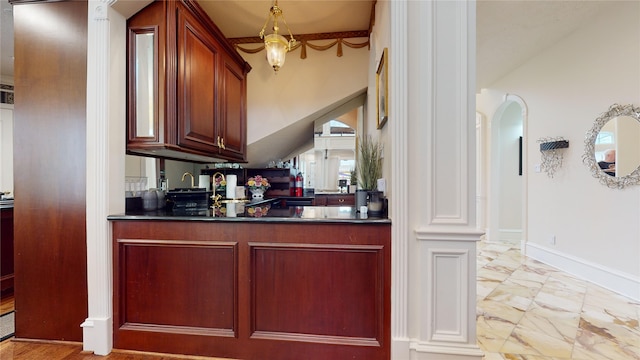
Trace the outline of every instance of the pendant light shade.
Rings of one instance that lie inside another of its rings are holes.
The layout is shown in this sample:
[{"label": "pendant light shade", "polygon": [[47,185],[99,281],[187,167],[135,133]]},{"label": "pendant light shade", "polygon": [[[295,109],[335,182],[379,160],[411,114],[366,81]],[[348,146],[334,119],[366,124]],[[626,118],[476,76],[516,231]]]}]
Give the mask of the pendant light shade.
[{"label": "pendant light shade", "polygon": [[271,66],[276,72],[284,65],[285,61],[286,54],[288,51],[288,43],[283,35],[275,34],[266,35],[264,39],[268,62]]}]

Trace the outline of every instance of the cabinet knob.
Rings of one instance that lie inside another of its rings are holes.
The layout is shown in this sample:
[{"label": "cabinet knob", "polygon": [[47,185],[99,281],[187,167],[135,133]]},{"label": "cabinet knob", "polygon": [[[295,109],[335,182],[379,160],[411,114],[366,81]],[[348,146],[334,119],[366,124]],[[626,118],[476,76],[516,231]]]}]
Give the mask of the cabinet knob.
[{"label": "cabinet knob", "polygon": [[224,138],[221,138],[221,146],[220,146],[222,149],[226,149],[224,142]]},{"label": "cabinet knob", "polygon": [[217,136],[217,146],[220,147],[221,147],[221,145],[220,136]]},{"label": "cabinet knob", "polygon": [[342,203],[346,200],[345,199],[341,199],[343,198],[337,200],[341,203]]}]

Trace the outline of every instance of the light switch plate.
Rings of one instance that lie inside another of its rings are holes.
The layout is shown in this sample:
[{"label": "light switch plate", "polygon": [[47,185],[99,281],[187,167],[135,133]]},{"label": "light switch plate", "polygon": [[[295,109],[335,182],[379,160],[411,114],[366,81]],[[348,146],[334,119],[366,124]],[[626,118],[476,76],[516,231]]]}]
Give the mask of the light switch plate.
[{"label": "light switch plate", "polygon": [[377,179],[377,187],[378,191],[382,191],[384,193],[386,190],[386,180],[383,178],[379,179]]}]

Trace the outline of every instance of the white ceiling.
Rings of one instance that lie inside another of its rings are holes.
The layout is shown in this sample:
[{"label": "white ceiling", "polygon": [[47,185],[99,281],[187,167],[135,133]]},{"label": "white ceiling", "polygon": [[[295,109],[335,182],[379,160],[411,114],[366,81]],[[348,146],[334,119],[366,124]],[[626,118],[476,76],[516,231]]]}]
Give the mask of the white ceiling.
[{"label": "white ceiling", "polygon": [[[558,1],[547,1],[479,0],[477,4],[477,82],[478,88],[489,86],[493,82],[519,66],[540,51],[552,45],[575,30],[615,1],[580,1],[576,0]],[[365,30],[369,28],[372,0],[279,0],[279,5],[293,34],[321,33],[342,31]],[[272,2],[268,0],[199,0],[202,6],[227,37],[251,37],[257,35],[265,21]],[[2,75],[13,76],[13,29],[12,7],[7,0],[0,0],[1,22],[0,70]],[[128,9],[133,12],[148,2],[144,0],[118,0],[116,7]]]},{"label": "white ceiling", "polygon": [[[305,34],[362,30],[368,30],[371,11],[374,1],[370,0],[283,0],[278,0],[278,5],[282,11],[286,21],[293,34]],[[258,35],[268,16],[272,1],[268,0],[200,0],[199,3],[227,38],[244,37],[254,37]],[[286,33],[286,27],[280,23],[280,34]]]},{"label": "white ceiling", "polygon": [[553,45],[592,19],[599,13],[615,2],[610,0],[602,1],[584,1],[570,0],[566,1],[550,0],[521,1],[507,0],[479,0],[477,6],[477,61],[477,88],[487,87],[497,80],[523,64],[537,53]]}]

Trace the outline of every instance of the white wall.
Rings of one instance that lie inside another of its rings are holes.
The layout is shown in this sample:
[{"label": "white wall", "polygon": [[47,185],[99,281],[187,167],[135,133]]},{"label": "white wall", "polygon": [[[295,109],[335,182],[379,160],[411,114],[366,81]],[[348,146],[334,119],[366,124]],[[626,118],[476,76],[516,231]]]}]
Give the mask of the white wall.
[{"label": "white wall", "polygon": [[[387,48],[389,52],[394,50],[391,45],[390,30],[390,5],[389,1],[377,1],[375,11],[376,17],[375,22],[370,39],[371,43],[371,49],[368,61],[369,62],[367,100],[363,130],[362,134],[367,135],[371,135],[373,139],[377,139],[383,147],[383,177],[386,181],[385,192],[385,196],[389,199],[392,195],[392,186],[393,178],[391,175],[391,165],[392,151],[390,129],[389,121],[394,121],[390,115],[387,124],[381,129],[377,129],[377,101],[376,74],[384,49]],[[388,83],[390,96],[388,112],[389,116],[393,107],[392,84]],[[388,54],[388,65],[391,60],[391,54]]]},{"label": "white wall", "polygon": [[[368,46],[358,49],[354,49],[343,45],[343,57],[337,57],[337,45],[328,50],[320,52],[307,47],[307,59],[300,59],[301,48],[287,54],[286,62],[276,75],[267,62],[263,51],[254,54],[250,54],[239,51],[242,56],[252,67],[247,79],[247,101],[248,105],[247,122],[247,144],[251,144],[283,128],[309,116],[331,104],[354,94],[367,86],[368,72],[367,63],[369,55]],[[366,39],[346,39],[353,43],[363,43]],[[324,43],[312,42],[319,45]]]},{"label": "white wall", "polygon": [[[582,161],[585,134],[592,126],[594,120],[614,103],[640,105],[640,33],[637,28],[640,21],[640,2],[617,2],[614,6],[554,46],[536,56],[477,96],[478,111],[492,116],[501,103],[501,97],[506,93],[519,95],[528,105],[528,128],[525,135],[528,139],[528,216],[527,251],[529,255],[640,300],[640,185],[617,191],[599,184]],[[563,136],[571,144],[564,152],[563,166],[552,178],[533,171],[534,164],[540,164],[539,138]],[[556,236],[556,245],[548,243],[551,236]]]},{"label": "white wall", "polygon": [[9,196],[13,197],[13,105],[4,104],[0,104],[0,191],[5,192],[11,192]]},{"label": "white wall", "polygon": [[500,232],[496,235],[502,239],[515,240],[520,240],[522,225],[522,180],[518,173],[519,139],[522,134],[523,121],[522,116],[522,110],[517,103],[510,103],[502,114],[498,124],[492,123],[492,133],[500,135],[492,137],[492,146],[496,146],[497,156],[496,161],[491,161],[493,169],[498,170],[490,174],[492,180],[496,185],[498,192],[497,196],[499,209],[498,223],[496,229]]},{"label": "white wall", "polygon": [[610,122],[615,123],[616,158],[616,176],[624,176],[632,173],[637,168],[640,163],[640,123],[636,120],[628,116],[619,117]]}]

